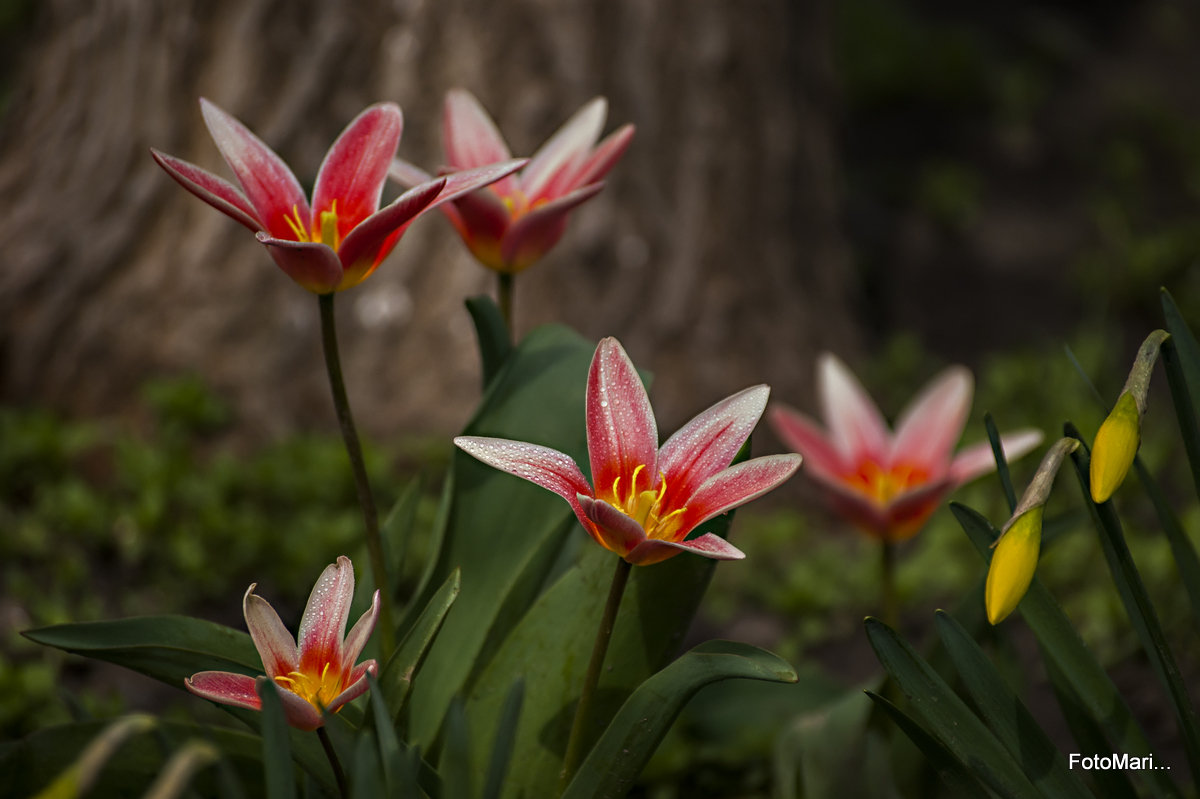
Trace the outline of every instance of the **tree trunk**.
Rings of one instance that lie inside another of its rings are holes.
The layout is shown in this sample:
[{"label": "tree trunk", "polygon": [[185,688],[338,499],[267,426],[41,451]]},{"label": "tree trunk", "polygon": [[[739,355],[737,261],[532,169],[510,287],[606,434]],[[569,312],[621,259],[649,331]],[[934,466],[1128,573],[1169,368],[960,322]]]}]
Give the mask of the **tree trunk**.
[{"label": "tree trunk", "polygon": [[[654,393],[665,429],[738,388],[767,380],[781,397],[803,400],[817,349],[851,346],[845,249],[837,227],[827,4],[709,0],[559,0],[359,2],[352,6],[285,0],[105,0],[88,4],[55,0],[42,4],[0,137],[0,191],[11,200],[0,224],[8,258],[0,274],[0,399],[90,413],[128,410],[140,380],[165,374],[197,371],[233,403],[246,427],[272,434],[331,418],[320,358],[316,299],[286,278],[247,231],[178,188],[148,157],[150,145],[229,176],[199,117],[197,97],[206,96],[256,130],[310,186],[326,147],[361,107],[380,99],[396,100],[407,113],[401,156],[433,168],[441,162],[440,105],[447,88],[468,87],[493,114],[517,155],[527,155],[573,111],[597,93],[610,98],[609,129],[631,120],[639,130],[600,197],[577,209],[565,240],[516,281],[517,327],[565,320],[589,336],[617,335],[637,362],[658,373]],[[416,223],[389,260],[368,282],[337,297],[340,331],[351,397],[364,427],[373,432],[450,431],[462,425],[478,395],[478,368],[463,297],[493,289],[494,276],[476,265],[444,221],[430,218]]]}]

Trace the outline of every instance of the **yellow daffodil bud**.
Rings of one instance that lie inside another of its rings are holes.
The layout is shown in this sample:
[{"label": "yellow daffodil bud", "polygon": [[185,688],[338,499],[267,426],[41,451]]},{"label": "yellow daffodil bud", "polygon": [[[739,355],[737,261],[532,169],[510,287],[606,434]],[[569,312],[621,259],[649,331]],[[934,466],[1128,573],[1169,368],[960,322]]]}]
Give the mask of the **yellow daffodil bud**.
[{"label": "yellow daffodil bud", "polygon": [[1079,447],[1080,442],[1074,438],[1063,437],[1050,447],[996,542],[985,585],[985,602],[988,619],[992,625],[997,624],[1013,612],[1027,591],[1035,571],[1040,550],[1043,510],[1055,477],[1065,457]]},{"label": "yellow daffodil bud", "polygon": [[1093,443],[1090,468],[1090,484],[1092,500],[1097,504],[1106,502],[1121,484],[1133,462],[1140,442],[1141,419],[1145,413],[1151,373],[1162,344],[1169,336],[1164,330],[1155,330],[1143,341],[1117,402],[1097,433]]},{"label": "yellow daffodil bud", "polygon": [[1090,467],[1090,486],[1092,499],[1097,504],[1106,502],[1121,484],[1132,464],[1140,442],[1140,415],[1133,393],[1126,392],[1121,395],[1112,411],[1102,424],[1094,439]]},{"label": "yellow daffodil bud", "polygon": [[985,592],[985,601],[988,619],[992,625],[996,625],[1013,612],[1028,589],[1034,575],[1040,549],[1043,507],[1037,506],[1019,516],[997,542],[987,577]]}]

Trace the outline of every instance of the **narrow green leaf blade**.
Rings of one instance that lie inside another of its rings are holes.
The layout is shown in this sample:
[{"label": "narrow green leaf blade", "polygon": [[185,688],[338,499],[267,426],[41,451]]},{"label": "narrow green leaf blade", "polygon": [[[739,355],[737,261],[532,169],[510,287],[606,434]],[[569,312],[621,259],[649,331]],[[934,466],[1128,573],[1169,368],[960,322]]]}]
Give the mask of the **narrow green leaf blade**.
[{"label": "narrow green leaf blade", "polygon": [[868,637],[883,667],[895,680],[912,705],[915,715],[938,740],[960,761],[970,765],[970,769],[981,782],[1000,796],[1022,799],[1041,795],[1023,772],[1021,767],[982,722],[912,648],[891,629],[877,619],[868,618],[865,622]]},{"label": "narrow green leaf blade", "polygon": [[516,731],[524,695],[524,680],[519,678],[513,685],[500,712],[499,723],[495,730],[493,746],[484,783],[482,799],[499,799],[511,760],[516,740]]},{"label": "narrow green leaf blade", "polygon": [[468,298],[465,302],[475,327],[481,362],[484,388],[488,387],[513,349],[508,329],[501,313],[494,300],[489,295],[478,295]]},{"label": "narrow green leaf blade", "polygon": [[1067,761],[1046,735],[1025,706],[1004,681],[990,660],[979,646],[955,620],[943,611],[937,611],[936,626],[958,673],[983,719],[1038,789],[1046,795],[1062,799],[1073,797],[1087,799],[1092,796],[1077,774],[1069,769]]},{"label": "narrow green leaf blade", "polygon": [[262,702],[262,744],[266,799],[292,799],[296,796],[294,769],[290,749],[289,730],[277,688],[270,682],[263,680],[256,685],[256,690]]},{"label": "narrow green leaf blade", "polygon": [[1071,455],[1084,497],[1098,532],[1102,549],[1125,609],[1156,674],[1171,700],[1192,774],[1200,774],[1200,723],[1176,661],[1124,538],[1122,528],[1111,501],[1098,505],[1092,501],[1089,486],[1089,453],[1085,443]]},{"label": "narrow green leaf blade", "polygon": [[736,677],[781,682],[795,682],[796,674],[789,664],[771,653],[753,646],[725,641],[711,641],[694,648],[640,685],[623,705],[584,761],[561,799],[615,799],[625,796],[685,703],[703,686],[717,681]]},{"label": "narrow green leaf blade", "polygon": [[436,593],[431,597],[425,608],[385,665],[379,680],[392,719],[396,719],[402,711],[416,673],[453,604],[459,595],[461,584],[460,573],[455,569]]}]

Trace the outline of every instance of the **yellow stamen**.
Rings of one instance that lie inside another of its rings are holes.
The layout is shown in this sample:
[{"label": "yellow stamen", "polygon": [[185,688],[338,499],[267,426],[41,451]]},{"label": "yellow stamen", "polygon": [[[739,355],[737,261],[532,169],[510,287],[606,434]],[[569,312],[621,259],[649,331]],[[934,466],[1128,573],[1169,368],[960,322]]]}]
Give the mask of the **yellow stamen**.
[{"label": "yellow stamen", "polygon": [[293,671],[286,675],[279,675],[274,678],[279,685],[304,699],[318,709],[325,709],[343,690],[341,675],[337,672],[330,674],[331,663],[326,662],[319,676],[299,671]]},{"label": "yellow stamen", "polygon": [[622,477],[617,477],[613,483],[611,497],[607,502],[635,521],[646,531],[647,537],[666,540],[672,540],[677,529],[677,520],[687,508],[678,508],[671,511],[664,516],[660,516],[667,491],[667,482],[665,476],[660,471],[660,487],[656,490],[651,487],[638,491],[638,477],[646,468],[644,464],[636,467],[631,476],[631,486],[627,495],[622,496],[620,489]]},{"label": "yellow stamen", "polygon": [[298,205],[293,204],[292,216],[284,217],[297,241],[304,242],[309,242],[311,239],[306,224],[300,215]]},{"label": "yellow stamen", "polygon": [[320,241],[335,250],[338,250],[339,238],[337,220],[336,199],[331,202],[330,210],[326,211],[322,211],[319,216],[320,220]]}]

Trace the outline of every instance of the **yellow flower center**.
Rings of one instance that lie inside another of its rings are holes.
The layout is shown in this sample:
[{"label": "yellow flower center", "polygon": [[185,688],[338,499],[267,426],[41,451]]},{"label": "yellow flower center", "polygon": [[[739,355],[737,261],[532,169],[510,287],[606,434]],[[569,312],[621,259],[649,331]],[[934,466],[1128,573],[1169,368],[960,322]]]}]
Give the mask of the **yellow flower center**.
[{"label": "yellow flower center", "polygon": [[665,476],[660,473],[660,488],[656,491],[650,489],[638,490],[638,478],[646,467],[640,464],[632,473],[631,486],[623,498],[620,490],[621,476],[614,480],[609,504],[634,520],[645,530],[648,538],[671,540],[678,529],[679,517],[687,508],[678,508],[662,516],[664,500],[668,488]]},{"label": "yellow flower center", "polygon": [[511,221],[515,221],[524,215],[540,207],[549,201],[545,198],[541,198],[531,204],[528,200],[527,195],[520,189],[515,189],[500,198],[510,214]]},{"label": "yellow flower center", "polygon": [[340,670],[335,670],[331,673],[331,664],[327,662],[319,675],[298,671],[294,671],[285,676],[281,675],[274,678],[279,685],[298,695],[320,710],[328,706],[344,690]]},{"label": "yellow flower center", "polygon": [[329,211],[319,212],[319,225],[310,232],[305,221],[301,216],[297,205],[293,205],[292,214],[286,220],[293,234],[298,242],[322,242],[336,251],[340,244],[340,236],[338,231],[336,203],[336,199],[332,201]]},{"label": "yellow flower center", "polygon": [[860,463],[857,471],[844,476],[845,481],[881,505],[885,504],[895,497],[914,487],[928,482],[929,474],[926,469],[905,464],[896,464],[886,470],[876,462],[867,460]]}]

